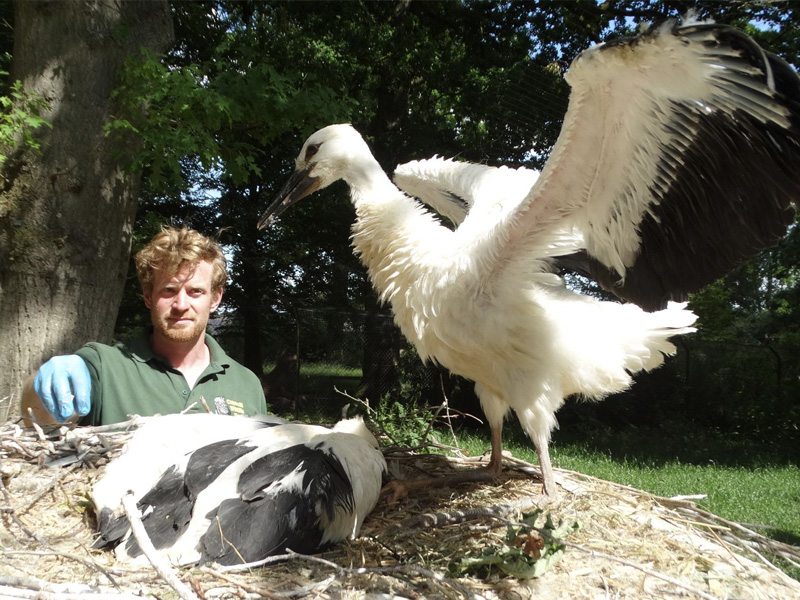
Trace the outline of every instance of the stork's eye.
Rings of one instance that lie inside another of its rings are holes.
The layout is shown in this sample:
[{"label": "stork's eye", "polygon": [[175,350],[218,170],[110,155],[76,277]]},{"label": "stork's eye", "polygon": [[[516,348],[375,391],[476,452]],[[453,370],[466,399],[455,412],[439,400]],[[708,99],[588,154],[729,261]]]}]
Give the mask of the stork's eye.
[{"label": "stork's eye", "polygon": [[305,156],[306,161],[313,157],[318,151],[320,147],[320,145],[316,144],[318,145],[311,145],[307,148]]}]

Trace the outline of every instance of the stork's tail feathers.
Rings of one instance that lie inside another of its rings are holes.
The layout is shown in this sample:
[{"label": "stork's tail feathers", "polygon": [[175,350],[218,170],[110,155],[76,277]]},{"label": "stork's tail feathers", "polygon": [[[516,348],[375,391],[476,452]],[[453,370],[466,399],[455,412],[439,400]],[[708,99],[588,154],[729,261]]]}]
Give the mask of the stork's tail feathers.
[{"label": "stork's tail feathers", "polygon": [[674,355],[677,350],[674,344],[668,340],[673,336],[687,334],[697,330],[693,325],[697,319],[697,315],[687,308],[687,303],[669,302],[666,309],[652,313],[648,313],[649,323],[649,334],[646,343],[650,353],[637,368],[633,365],[625,367],[630,371],[634,372],[642,369],[650,370],[659,366],[664,362],[664,357]]}]

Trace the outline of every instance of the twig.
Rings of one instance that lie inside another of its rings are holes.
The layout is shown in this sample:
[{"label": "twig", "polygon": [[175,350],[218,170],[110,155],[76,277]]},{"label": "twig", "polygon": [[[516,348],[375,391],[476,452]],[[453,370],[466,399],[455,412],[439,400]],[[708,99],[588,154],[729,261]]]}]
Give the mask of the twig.
[{"label": "twig", "polygon": [[36,432],[38,437],[40,441],[46,441],[46,437],[42,428],[39,424],[34,414],[33,410],[29,406],[28,411],[30,420],[32,426]]},{"label": "twig", "polygon": [[[76,555],[59,551],[54,549],[46,551],[20,550],[0,550],[0,555],[6,556],[21,555],[49,556],[60,557],[80,563],[87,567],[92,568],[98,571],[107,578],[114,587],[121,590],[121,587],[109,571],[94,561],[85,559]],[[50,545],[45,544],[45,547],[52,548]]]},{"label": "twig", "polygon": [[80,600],[88,597],[94,600],[115,600],[153,598],[152,596],[142,596],[132,593],[124,593],[114,592],[103,587],[76,583],[52,583],[38,578],[18,576],[0,576],[0,598],[12,598],[46,600]]},{"label": "twig", "polygon": [[46,495],[67,475],[76,469],[81,463],[74,463],[65,468],[57,475],[49,481],[47,485],[38,493],[23,507],[16,510],[17,515],[22,515],[29,511],[34,505]]},{"label": "twig", "polygon": [[331,561],[314,556],[299,554],[292,551],[286,552],[291,558],[304,560],[321,564],[329,567],[344,575],[356,574],[357,575],[372,574],[391,575],[413,573],[441,583],[443,582],[457,590],[464,596],[470,598],[482,599],[483,597],[456,581],[448,578],[442,574],[414,564],[377,567],[366,567],[348,568],[342,567]]},{"label": "twig", "polygon": [[[13,508],[11,508],[4,511],[21,530],[28,536],[33,539],[41,545],[48,548],[51,548],[48,543],[31,530],[21,521]],[[1,478],[0,479],[0,491],[2,494],[5,502],[8,507],[11,507],[11,498]]]},{"label": "twig", "polygon": [[292,557],[286,553],[281,555],[273,555],[260,560],[236,565],[223,566],[216,570],[221,573],[245,571],[288,560]]},{"label": "twig", "polygon": [[[757,545],[763,549],[780,557],[796,567],[800,567],[796,561],[800,558],[800,550],[796,547],[774,540],[748,528],[743,524],[728,520],[696,507],[687,508],[678,509],[682,512],[691,512],[693,516],[701,518],[708,523],[722,523],[730,529],[733,540],[748,550],[753,550],[752,546]],[[751,539],[744,539],[733,534],[734,530],[744,534]],[[770,565],[775,569],[781,570],[774,565]]]},{"label": "twig", "polygon": [[231,576],[220,570],[210,568],[206,566],[202,569],[214,576],[233,584],[247,591],[261,595],[266,597],[275,599],[288,598],[296,598],[304,596],[312,592],[327,588],[335,579],[335,575],[330,575],[322,581],[315,582],[290,590],[283,591],[267,590],[260,586],[252,585],[237,578]]},{"label": "twig", "polygon": [[122,498],[122,504],[131,527],[132,532],[146,557],[159,574],[178,594],[184,600],[199,600],[198,596],[193,593],[177,576],[172,568],[163,561],[155,549],[143,525],[132,492],[127,492]]},{"label": "twig", "polygon": [[776,572],[778,574],[785,580],[791,583],[796,583],[796,580],[790,577],[785,573],[778,567],[771,562],[754,548],[748,548],[749,551],[756,555],[757,558],[769,568]]},{"label": "twig", "polygon": [[213,412],[207,403],[207,402],[202,394],[199,398],[200,402],[208,414]]},{"label": "twig", "polygon": [[[235,571],[247,570],[275,562],[280,562],[288,560],[302,560],[319,564],[332,569],[340,576],[376,574],[394,576],[401,574],[406,575],[410,574],[422,576],[441,585],[445,585],[451,587],[464,597],[479,600],[484,598],[456,580],[448,578],[442,574],[414,564],[386,566],[380,567],[365,567],[347,568],[329,560],[316,556],[301,554],[288,550],[285,554],[273,556],[257,562],[243,565],[228,566],[219,569],[220,574]],[[315,585],[330,585],[328,579]]]},{"label": "twig", "polygon": [[444,397],[443,405],[446,409],[446,415],[445,419],[448,425],[449,430],[453,440],[454,445],[457,449],[459,455],[463,456],[463,452],[461,450],[454,430],[452,424],[452,418],[450,414],[450,409],[449,400],[445,391],[444,380],[442,375],[440,373],[440,383],[443,399]]}]

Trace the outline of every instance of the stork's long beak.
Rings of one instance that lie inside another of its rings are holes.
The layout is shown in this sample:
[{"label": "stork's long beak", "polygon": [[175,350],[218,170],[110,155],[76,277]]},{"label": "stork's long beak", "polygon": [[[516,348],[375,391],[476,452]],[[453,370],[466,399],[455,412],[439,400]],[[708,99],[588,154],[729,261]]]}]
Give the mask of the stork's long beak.
[{"label": "stork's long beak", "polygon": [[296,170],[277,195],[270,205],[261,216],[257,224],[258,229],[263,229],[288,208],[306,196],[316,191],[320,186],[320,182],[318,178],[309,175],[309,169]]}]

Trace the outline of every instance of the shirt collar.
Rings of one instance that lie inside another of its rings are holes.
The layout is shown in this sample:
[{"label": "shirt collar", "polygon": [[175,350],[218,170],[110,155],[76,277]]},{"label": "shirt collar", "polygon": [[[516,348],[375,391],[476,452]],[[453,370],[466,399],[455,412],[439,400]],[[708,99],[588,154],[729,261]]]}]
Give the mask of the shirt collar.
[{"label": "shirt collar", "polygon": [[[154,328],[150,326],[144,328],[140,333],[129,341],[128,345],[130,351],[134,358],[142,362],[147,362],[154,360],[166,365],[164,359],[154,353],[150,345],[150,338]],[[215,339],[207,333],[205,335],[205,342],[210,351],[211,357],[211,361],[207,370],[210,369],[214,372],[226,369],[230,366],[231,360]]]}]

